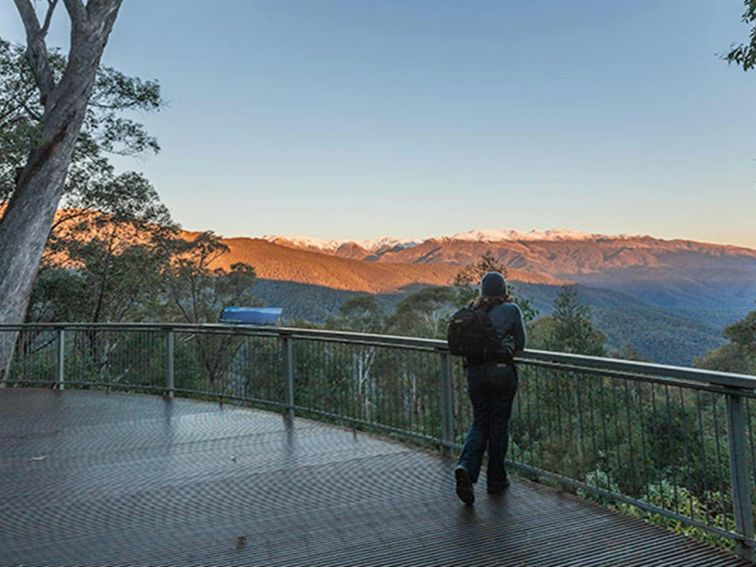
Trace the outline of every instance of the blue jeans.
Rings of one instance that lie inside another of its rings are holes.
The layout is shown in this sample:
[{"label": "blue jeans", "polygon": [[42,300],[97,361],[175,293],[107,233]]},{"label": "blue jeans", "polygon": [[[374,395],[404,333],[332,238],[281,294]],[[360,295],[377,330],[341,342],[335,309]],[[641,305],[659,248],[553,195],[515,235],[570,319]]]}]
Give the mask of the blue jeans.
[{"label": "blue jeans", "polygon": [[516,369],[511,365],[482,365],[466,369],[468,392],[473,408],[473,423],[468,433],[458,464],[466,469],[472,482],[477,482],[484,453],[488,450],[487,484],[489,489],[501,487],[507,480],[505,461],[509,440],[509,423],[513,402],[517,391],[518,379]]}]

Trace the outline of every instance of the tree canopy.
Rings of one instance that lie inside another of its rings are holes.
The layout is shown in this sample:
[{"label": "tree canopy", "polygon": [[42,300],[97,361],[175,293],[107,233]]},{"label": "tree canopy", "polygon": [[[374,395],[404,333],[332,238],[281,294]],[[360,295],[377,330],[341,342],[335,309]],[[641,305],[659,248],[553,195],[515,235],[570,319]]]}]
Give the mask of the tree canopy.
[{"label": "tree canopy", "polygon": [[[148,80],[126,75],[112,68],[102,66],[98,68],[93,91],[83,124],[75,145],[70,168],[66,177],[63,207],[99,208],[103,196],[103,187],[113,183],[117,176],[107,156],[112,154],[136,156],[146,152],[157,153],[160,149],[157,139],[148,132],[142,124],[124,115],[126,111],[155,112],[165,107],[158,80]],[[19,171],[26,162],[31,148],[39,141],[44,111],[26,55],[26,48],[0,39],[0,203],[8,201],[14,192]],[[60,80],[68,60],[59,50],[50,52],[50,68],[55,81]],[[127,172],[131,179],[141,175],[133,172]],[[112,196],[108,201],[113,204]]]},{"label": "tree canopy", "polygon": [[567,285],[562,287],[561,291],[554,301],[554,311],[552,315],[541,318],[533,324],[530,339],[531,344],[536,347],[548,350],[570,353],[600,356],[606,355],[605,343],[607,337],[593,325],[590,308],[580,302],[579,295],[573,286]]},{"label": "tree canopy", "polygon": [[731,45],[730,50],[722,56],[728,63],[741,67],[744,71],[748,71],[756,67],[756,0],[745,0],[745,9],[741,19],[745,23],[751,26],[748,43],[735,44]]},{"label": "tree canopy", "polygon": [[383,308],[373,296],[369,295],[359,295],[348,300],[340,307],[338,316],[330,318],[326,324],[327,328],[353,331],[367,333],[380,333],[385,331],[385,321],[386,315]]},{"label": "tree canopy", "polygon": [[746,317],[725,328],[723,332],[724,337],[729,340],[728,344],[713,350],[701,358],[696,360],[696,366],[707,369],[747,374],[756,375],[756,311],[750,311]]}]

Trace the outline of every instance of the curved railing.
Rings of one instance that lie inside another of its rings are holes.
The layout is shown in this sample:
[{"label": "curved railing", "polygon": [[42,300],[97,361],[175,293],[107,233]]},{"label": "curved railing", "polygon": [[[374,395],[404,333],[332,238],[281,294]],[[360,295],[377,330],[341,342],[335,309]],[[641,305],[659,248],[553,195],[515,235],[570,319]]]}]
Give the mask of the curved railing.
[{"label": "curved railing", "polygon": [[[344,423],[450,449],[458,449],[471,420],[460,359],[450,356],[445,342],[438,340],[305,329],[216,325],[75,323],[0,326],[0,341],[14,341],[15,355],[7,385],[126,389],[231,400]],[[512,416],[511,465],[526,475],[572,487],[588,498],[605,500],[657,522],[676,524],[680,529],[736,545],[740,555],[749,558],[754,543],[753,501],[756,460],[752,398],[756,396],[756,377],[703,370],[551,352],[529,350],[517,359],[521,383]]]}]

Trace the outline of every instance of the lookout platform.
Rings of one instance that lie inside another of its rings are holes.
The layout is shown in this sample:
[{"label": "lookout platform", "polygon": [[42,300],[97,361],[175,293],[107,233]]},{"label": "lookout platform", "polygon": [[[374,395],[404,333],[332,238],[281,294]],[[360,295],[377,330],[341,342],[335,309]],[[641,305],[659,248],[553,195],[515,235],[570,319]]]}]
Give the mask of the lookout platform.
[{"label": "lookout platform", "polygon": [[455,498],[452,475],[453,461],[398,443],[311,420],[283,418],[280,414],[182,399],[165,401],[155,396],[87,391],[56,392],[38,389],[0,389],[0,565],[320,565],[332,567],[351,565],[745,565],[734,556],[541,485],[516,479],[506,494],[490,498],[479,484],[475,507],[465,507]]}]

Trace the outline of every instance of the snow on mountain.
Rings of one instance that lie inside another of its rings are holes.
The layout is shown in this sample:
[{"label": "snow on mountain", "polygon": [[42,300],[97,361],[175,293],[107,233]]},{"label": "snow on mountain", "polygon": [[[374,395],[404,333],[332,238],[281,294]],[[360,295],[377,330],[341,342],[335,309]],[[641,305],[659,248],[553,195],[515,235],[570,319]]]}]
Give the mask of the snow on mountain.
[{"label": "snow on mountain", "polygon": [[337,239],[325,239],[303,236],[296,236],[264,235],[262,239],[275,243],[293,247],[311,249],[329,252],[335,252],[343,247],[358,247],[370,253],[378,253],[390,250],[401,250],[411,248],[429,240],[451,240],[485,242],[518,241],[583,241],[613,239],[626,239],[629,235],[610,236],[599,234],[582,232],[563,229],[533,230],[526,232],[508,229],[474,229],[448,236],[414,240],[386,236],[363,240]]},{"label": "snow on mountain", "polygon": [[343,241],[332,239],[322,239],[313,237],[290,235],[292,236],[269,235],[263,235],[260,239],[276,244],[287,245],[291,247],[304,248],[309,248],[327,251],[334,251],[347,241]]},{"label": "snow on mountain", "polygon": [[412,247],[420,243],[417,241],[409,240],[386,236],[356,242],[361,246],[367,250],[374,252],[391,249],[403,249]]},{"label": "snow on mountain", "polygon": [[526,232],[507,229],[474,229],[469,231],[458,233],[448,237],[452,240],[481,241],[489,242],[508,241],[533,241],[537,240],[552,241],[578,240],[582,241],[611,238],[622,238],[625,236],[613,237],[599,234],[582,232],[563,229],[537,230],[533,230]]},{"label": "snow on mountain", "polygon": [[293,236],[263,235],[262,239],[273,243],[291,246],[301,248],[307,248],[330,252],[334,252],[344,246],[357,246],[368,252],[372,253],[395,249],[403,249],[414,246],[420,242],[387,236],[365,240],[335,239],[325,239],[303,236]]}]

